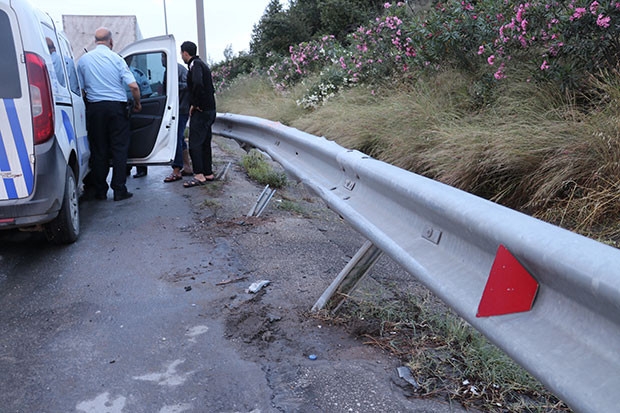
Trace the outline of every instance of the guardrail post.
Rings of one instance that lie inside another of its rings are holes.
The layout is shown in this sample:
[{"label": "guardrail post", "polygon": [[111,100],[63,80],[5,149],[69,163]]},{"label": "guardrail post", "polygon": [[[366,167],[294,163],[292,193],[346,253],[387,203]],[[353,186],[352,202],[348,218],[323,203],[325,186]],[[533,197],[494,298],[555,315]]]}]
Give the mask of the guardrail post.
[{"label": "guardrail post", "polygon": [[335,313],[345,300],[354,290],[368,272],[380,257],[382,255],[382,251],[369,241],[366,241],[337,277],[325,291],[312,308],[312,311],[318,311],[325,308],[330,310]]}]

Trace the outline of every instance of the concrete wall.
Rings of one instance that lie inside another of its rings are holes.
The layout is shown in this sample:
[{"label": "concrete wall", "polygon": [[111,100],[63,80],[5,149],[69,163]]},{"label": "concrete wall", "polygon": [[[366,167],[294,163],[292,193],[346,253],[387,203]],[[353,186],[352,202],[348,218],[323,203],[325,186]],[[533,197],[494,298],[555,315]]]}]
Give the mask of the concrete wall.
[{"label": "concrete wall", "polygon": [[111,30],[114,43],[114,50],[118,52],[127,45],[136,41],[142,39],[136,16],[127,15],[109,16],[77,15],[63,15],[62,18],[64,31],[72,44],[74,56],[76,60],[84,54],[86,50],[90,51],[95,47],[94,34],[95,30],[100,27],[106,27]]}]

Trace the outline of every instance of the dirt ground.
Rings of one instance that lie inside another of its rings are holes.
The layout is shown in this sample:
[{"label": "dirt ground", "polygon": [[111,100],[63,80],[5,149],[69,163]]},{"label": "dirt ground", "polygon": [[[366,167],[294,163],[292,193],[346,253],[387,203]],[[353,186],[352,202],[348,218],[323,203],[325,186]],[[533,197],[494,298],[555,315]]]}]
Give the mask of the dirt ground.
[{"label": "dirt ground", "polygon": [[[397,369],[403,363],[392,355],[368,344],[363,332],[368,326],[337,325],[310,312],[311,307],[365,241],[336,214],[328,209],[322,201],[293,181],[284,190],[278,190],[260,217],[247,217],[264,187],[249,179],[240,163],[245,152],[232,140],[216,137],[214,141],[214,161],[216,174],[226,170],[221,179],[209,185],[183,192],[194,204],[195,224],[190,230],[205,245],[229,251],[229,276],[214,285],[222,292],[220,302],[211,306],[212,314],[225,317],[225,333],[230,342],[244,358],[261,364],[273,388],[277,388],[272,404],[280,411],[386,411],[449,412],[464,411],[462,407],[443,399],[433,400],[416,398],[413,386],[398,376]],[[373,278],[390,280],[417,288],[411,277],[386,257],[382,257],[358,290],[359,294],[389,294]],[[249,285],[259,281],[269,281],[267,285],[254,294],[248,293]]]}]

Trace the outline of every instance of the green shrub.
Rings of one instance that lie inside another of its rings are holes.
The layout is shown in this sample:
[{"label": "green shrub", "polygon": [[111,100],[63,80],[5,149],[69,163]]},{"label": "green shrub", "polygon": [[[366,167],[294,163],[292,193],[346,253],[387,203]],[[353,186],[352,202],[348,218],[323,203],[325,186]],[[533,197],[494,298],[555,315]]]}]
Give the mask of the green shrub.
[{"label": "green shrub", "polygon": [[252,150],[242,158],[242,163],[250,178],[262,184],[268,185],[273,188],[281,188],[287,185],[287,178],[285,173],[277,171],[275,171],[260,152],[256,150]]}]

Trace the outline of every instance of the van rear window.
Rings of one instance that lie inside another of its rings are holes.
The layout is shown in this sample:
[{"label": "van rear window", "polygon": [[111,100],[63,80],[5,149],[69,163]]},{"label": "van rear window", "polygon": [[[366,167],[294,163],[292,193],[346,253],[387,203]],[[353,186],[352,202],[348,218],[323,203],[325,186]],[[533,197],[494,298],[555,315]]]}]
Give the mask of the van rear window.
[{"label": "van rear window", "polygon": [[15,44],[8,15],[4,11],[0,11],[0,38],[3,41],[0,41],[0,80],[0,98],[21,98],[21,91],[19,77],[19,71],[17,59],[17,54],[15,48]]}]

